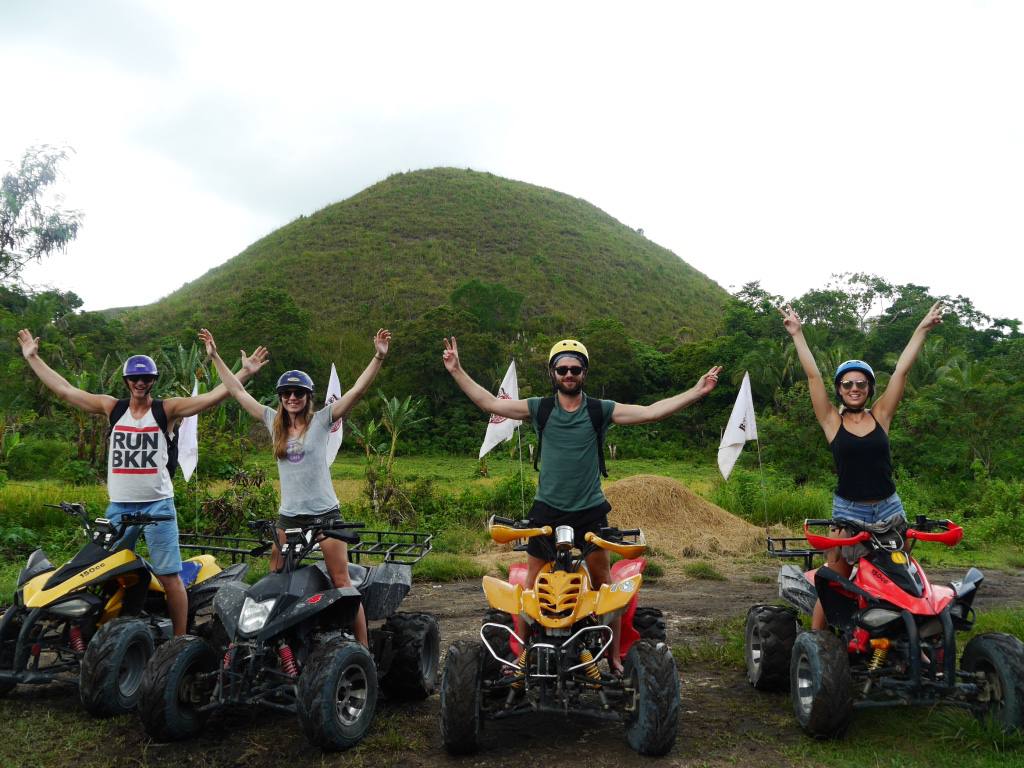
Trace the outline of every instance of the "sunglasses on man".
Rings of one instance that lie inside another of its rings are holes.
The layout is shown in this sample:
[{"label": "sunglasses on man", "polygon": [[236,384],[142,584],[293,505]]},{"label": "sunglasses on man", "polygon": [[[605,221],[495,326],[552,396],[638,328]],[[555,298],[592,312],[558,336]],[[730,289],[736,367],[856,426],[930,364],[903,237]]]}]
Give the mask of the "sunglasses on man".
[{"label": "sunglasses on man", "polygon": [[862,379],[858,380],[845,380],[840,382],[840,386],[845,390],[848,391],[854,388],[861,390],[865,390],[868,388],[868,384],[867,380]]},{"label": "sunglasses on man", "polygon": [[584,368],[575,364],[574,366],[556,366],[554,369],[557,375],[563,377],[570,373],[575,376],[579,375],[583,372]]},{"label": "sunglasses on man", "polygon": [[157,377],[150,375],[128,375],[124,377],[128,382],[135,383],[140,381],[144,383],[151,383],[155,381]]}]

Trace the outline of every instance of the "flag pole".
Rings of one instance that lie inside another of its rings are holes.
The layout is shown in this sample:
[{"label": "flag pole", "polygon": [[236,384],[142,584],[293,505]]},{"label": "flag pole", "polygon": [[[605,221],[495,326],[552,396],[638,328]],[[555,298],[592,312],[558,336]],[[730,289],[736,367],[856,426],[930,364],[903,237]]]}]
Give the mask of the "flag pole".
[{"label": "flag pole", "polygon": [[522,444],[521,437],[521,429],[517,425],[516,430],[519,455],[520,482],[521,496],[521,512],[524,518],[526,516],[525,505],[525,482],[523,466]]},{"label": "flag pole", "polygon": [[767,492],[762,463],[759,439],[755,439],[755,443],[757,447],[758,462],[761,481],[763,505],[764,509],[765,527],[766,537],[769,535],[769,525],[767,505]]}]

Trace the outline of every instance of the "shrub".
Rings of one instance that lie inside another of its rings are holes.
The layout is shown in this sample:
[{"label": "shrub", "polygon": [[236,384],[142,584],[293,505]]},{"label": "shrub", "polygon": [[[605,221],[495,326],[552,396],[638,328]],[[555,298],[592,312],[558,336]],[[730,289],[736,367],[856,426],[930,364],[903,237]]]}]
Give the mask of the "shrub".
[{"label": "shrub", "polygon": [[24,439],[7,454],[7,471],[11,479],[22,480],[31,480],[57,477],[62,467],[70,457],[71,447],[67,441],[51,439]]},{"label": "shrub", "polygon": [[91,485],[98,481],[97,471],[88,461],[73,459],[66,462],[61,468],[58,474],[60,480],[70,485],[79,486]]}]

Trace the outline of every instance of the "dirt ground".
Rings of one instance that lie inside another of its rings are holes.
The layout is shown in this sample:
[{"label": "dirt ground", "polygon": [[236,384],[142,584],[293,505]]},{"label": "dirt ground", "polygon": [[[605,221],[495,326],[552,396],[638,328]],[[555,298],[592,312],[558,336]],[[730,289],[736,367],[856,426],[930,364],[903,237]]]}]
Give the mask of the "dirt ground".
[{"label": "dirt ground", "polygon": [[[657,759],[640,758],[627,747],[621,725],[543,715],[487,724],[482,751],[472,757],[452,758],[444,750],[439,736],[437,695],[413,704],[381,703],[370,737],[356,750],[338,755],[325,755],[305,742],[292,715],[250,708],[215,717],[202,737],[186,743],[161,745],[150,742],[133,716],[114,720],[103,744],[92,744],[66,764],[141,766],[278,768],[282,766],[459,766],[477,768],[569,764],[585,753],[588,768],[642,764],[655,766],[803,766],[780,753],[779,748],[804,738],[792,719],[788,695],[755,694],[740,669],[694,663],[680,666],[683,699],[679,740],[670,755]],[[775,600],[777,567],[770,563],[735,565],[724,581],[694,580],[673,569],[655,583],[644,586],[639,603],[665,610],[671,646],[715,639],[726,621],[744,616],[750,604]],[[402,609],[431,612],[439,618],[443,651],[453,639],[475,637],[485,605],[479,582],[416,585]],[[47,710],[60,721],[84,721],[74,689],[52,686],[33,690],[22,688],[0,704],[0,718]],[[1024,604],[1024,570],[1010,573],[988,572],[976,608]],[[932,571],[934,584],[961,577],[962,571]],[[774,737],[766,741],[761,735],[770,729]],[[37,758],[24,765],[39,765]]]}]

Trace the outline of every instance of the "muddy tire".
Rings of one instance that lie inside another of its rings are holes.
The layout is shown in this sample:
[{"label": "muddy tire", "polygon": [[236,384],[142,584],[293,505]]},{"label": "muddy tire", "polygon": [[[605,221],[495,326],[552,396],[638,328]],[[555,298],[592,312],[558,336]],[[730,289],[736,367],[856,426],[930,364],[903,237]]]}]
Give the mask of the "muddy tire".
[{"label": "muddy tire", "polygon": [[[497,653],[509,661],[514,661],[515,657],[509,644],[510,636],[508,632],[495,628],[482,628],[481,631],[488,644]],[[493,623],[507,627],[510,631],[514,631],[514,624],[512,616],[505,612],[495,609],[489,609],[482,620],[481,624]],[[485,648],[481,648],[483,671],[485,677],[492,678],[498,675],[502,666]]]},{"label": "muddy tire", "polygon": [[817,738],[834,738],[844,733],[852,717],[852,685],[847,651],[839,639],[827,629],[799,633],[794,643],[790,664],[790,691],[796,717],[804,731]]},{"label": "muddy tire", "polygon": [[313,744],[327,751],[341,751],[355,746],[364,738],[372,723],[376,708],[378,689],[376,666],[368,650],[357,642],[347,642],[319,649],[308,662],[300,675],[297,688],[297,715],[307,739]]},{"label": "muddy tire", "polygon": [[138,711],[146,732],[151,738],[162,742],[185,739],[200,733],[205,724],[208,713],[197,710],[198,706],[207,703],[199,698],[195,689],[196,676],[216,671],[219,658],[205,640],[189,635],[174,638],[157,649],[147,668],[142,683]]},{"label": "muddy tire", "polygon": [[448,651],[441,684],[440,699],[442,740],[448,752],[456,755],[472,753],[478,751],[482,720],[481,704],[483,663],[485,650],[479,641],[459,640],[452,644]]},{"label": "muddy tire", "polygon": [[[22,627],[22,610],[11,605],[0,617],[0,670],[14,670],[15,648],[18,635]],[[0,698],[5,696],[16,688],[17,684],[12,681],[0,681]]]},{"label": "muddy tire", "polygon": [[680,705],[680,684],[675,662],[666,643],[641,640],[632,645],[625,661],[625,677],[630,679],[637,693],[636,707],[626,720],[626,734],[629,745],[641,755],[659,756],[667,754],[675,744],[678,729]]},{"label": "muddy tire", "polygon": [[650,640],[656,642],[663,642],[667,640],[667,631],[663,613],[660,609],[649,607],[637,607],[633,619],[633,627],[639,634],[641,639]]},{"label": "muddy tire", "polygon": [[1024,643],[1012,635],[1001,633],[985,633],[974,637],[968,642],[961,659],[961,670],[971,673],[983,673],[992,697],[986,708],[976,711],[980,720],[991,719],[1005,732],[1010,733],[1024,729]]},{"label": "muddy tire", "polygon": [[86,711],[97,717],[108,717],[130,713],[136,709],[147,664],[154,651],[154,642],[148,626],[140,619],[123,617],[112,620],[100,627],[87,646],[80,668],[80,700]]},{"label": "muddy tire", "polygon": [[394,656],[389,670],[381,680],[381,686],[389,696],[418,700],[425,699],[436,690],[439,665],[439,629],[436,617],[425,613],[408,613],[398,612],[388,618],[384,625],[384,630],[393,633]]},{"label": "muddy tire", "polygon": [[790,684],[790,664],[793,646],[799,630],[799,624],[794,609],[769,605],[757,605],[750,608],[747,615],[745,634],[745,650],[747,677],[755,689],[765,691],[787,691]]}]

